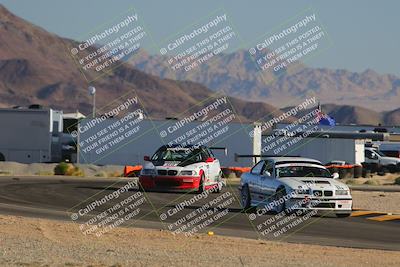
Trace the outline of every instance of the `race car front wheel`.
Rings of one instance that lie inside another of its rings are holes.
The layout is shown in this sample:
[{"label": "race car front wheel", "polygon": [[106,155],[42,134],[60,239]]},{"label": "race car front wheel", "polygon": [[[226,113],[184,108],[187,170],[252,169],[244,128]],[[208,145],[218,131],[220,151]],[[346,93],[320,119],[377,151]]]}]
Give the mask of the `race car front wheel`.
[{"label": "race car front wheel", "polygon": [[274,205],[274,210],[276,214],[280,213],[285,210],[285,204],[284,197],[286,194],[286,192],[284,188],[279,188],[272,197],[273,203],[278,203]]}]

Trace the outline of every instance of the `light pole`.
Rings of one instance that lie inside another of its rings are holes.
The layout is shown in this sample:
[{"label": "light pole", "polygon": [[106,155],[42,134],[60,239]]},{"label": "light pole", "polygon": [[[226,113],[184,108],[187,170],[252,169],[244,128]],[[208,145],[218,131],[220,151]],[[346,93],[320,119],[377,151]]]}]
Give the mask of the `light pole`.
[{"label": "light pole", "polygon": [[92,118],[95,118],[96,112],[96,105],[95,98],[96,90],[94,86],[89,86],[88,88],[89,94],[93,96],[92,114]]}]

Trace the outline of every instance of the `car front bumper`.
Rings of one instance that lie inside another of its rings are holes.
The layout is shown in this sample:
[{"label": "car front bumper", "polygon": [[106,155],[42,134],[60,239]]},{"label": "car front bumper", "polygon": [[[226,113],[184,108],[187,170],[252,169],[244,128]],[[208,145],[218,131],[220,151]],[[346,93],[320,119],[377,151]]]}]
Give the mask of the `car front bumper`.
[{"label": "car front bumper", "polygon": [[342,213],[344,214],[352,212],[352,197],[347,197],[345,198],[293,198],[289,199],[286,203],[286,209],[298,210],[302,209],[313,210],[330,211],[337,214]]},{"label": "car front bumper", "polygon": [[200,184],[200,176],[148,176],[142,175],[139,177],[139,181],[144,190],[164,190],[162,189],[169,190],[191,190],[198,189]]}]

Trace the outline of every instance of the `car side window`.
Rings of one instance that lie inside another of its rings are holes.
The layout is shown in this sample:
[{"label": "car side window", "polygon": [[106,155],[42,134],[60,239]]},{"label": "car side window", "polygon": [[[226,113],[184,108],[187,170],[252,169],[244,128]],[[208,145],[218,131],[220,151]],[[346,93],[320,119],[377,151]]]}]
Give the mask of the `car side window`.
[{"label": "car side window", "polygon": [[202,149],[197,149],[190,152],[190,154],[188,156],[189,160],[195,162],[200,162],[205,161],[207,157]]},{"label": "car side window", "polygon": [[262,168],[263,170],[264,162],[265,161],[261,161],[258,163],[252,168],[251,173],[254,174],[261,174]]},{"label": "car side window", "polygon": [[377,153],[376,153],[372,151],[367,150],[366,152],[365,150],[365,157],[366,157],[370,159],[378,159],[378,157]]},{"label": "car side window", "polygon": [[209,155],[209,157],[215,158],[215,157],[212,151],[210,150],[212,149],[207,148],[207,152]]},{"label": "car side window", "polygon": [[202,149],[201,152],[201,160],[204,161],[208,158],[210,157],[210,156],[207,151]]},{"label": "car side window", "polygon": [[273,176],[273,162],[269,161],[266,161],[265,168],[264,166],[263,173],[264,175]]}]

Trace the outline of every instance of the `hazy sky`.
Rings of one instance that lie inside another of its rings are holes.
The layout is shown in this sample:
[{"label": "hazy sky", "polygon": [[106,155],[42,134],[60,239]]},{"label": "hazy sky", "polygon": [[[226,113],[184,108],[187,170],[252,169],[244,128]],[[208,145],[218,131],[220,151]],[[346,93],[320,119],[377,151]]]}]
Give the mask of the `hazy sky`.
[{"label": "hazy sky", "polygon": [[395,0],[389,1],[344,0],[340,1],[307,1],[303,0],[295,1],[269,1],[263,0],[251,1],[209,0],[193,1],[113,0],[70,0],[66,1],[56,0],[0,0],[6,7],[19,16],[50,31],[62,36],[77,39],[94,29],[98,25],[111,20],[133,6],[146,23],[148,32],[152,35],[156,42],[160,41],[185,27],[202,18],[219,8],[223,7],[233,21],[242,38],[249,42],[260,38],[282,22],[296,15],[307,7],[313,7],[317,12],[333,42],[332,46],[317,57],[313,58],[306,64],[317,67],[342,68],[355,71],[363,71],[368,68],[375,70],[380,73],[392,73],[400,76],[400,56],[399,52],[400,44],[400,1]]}]

